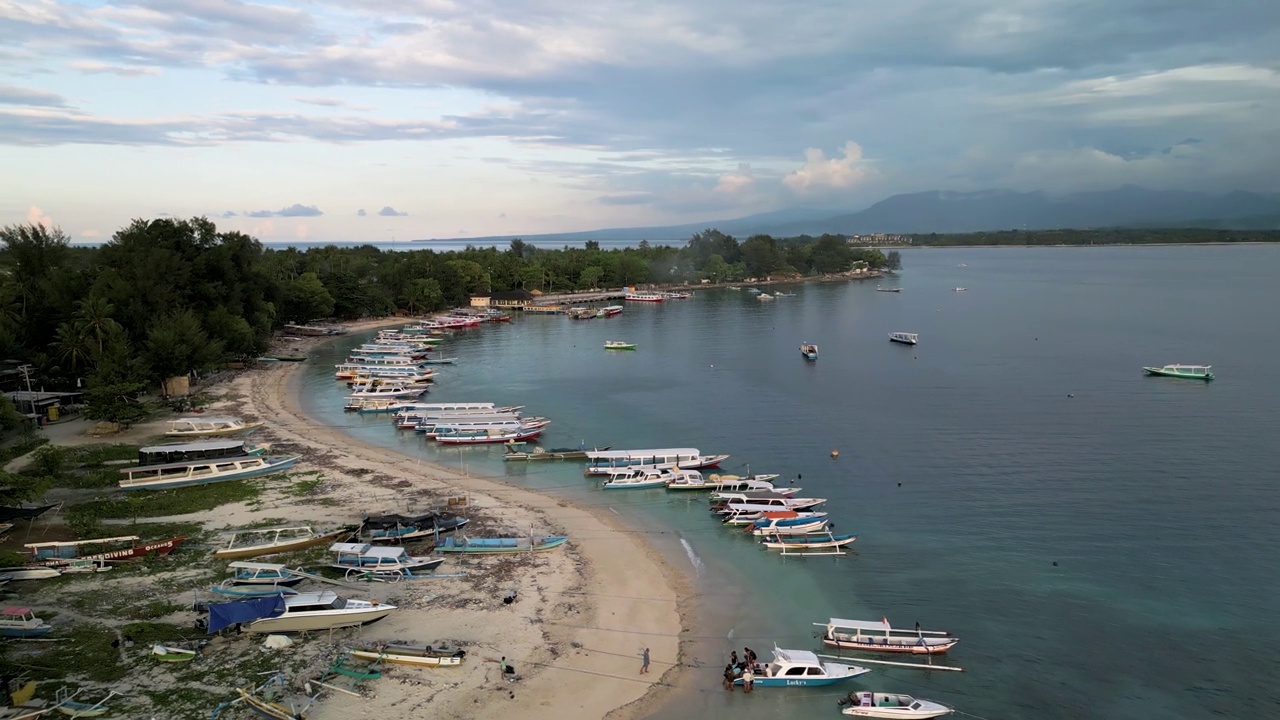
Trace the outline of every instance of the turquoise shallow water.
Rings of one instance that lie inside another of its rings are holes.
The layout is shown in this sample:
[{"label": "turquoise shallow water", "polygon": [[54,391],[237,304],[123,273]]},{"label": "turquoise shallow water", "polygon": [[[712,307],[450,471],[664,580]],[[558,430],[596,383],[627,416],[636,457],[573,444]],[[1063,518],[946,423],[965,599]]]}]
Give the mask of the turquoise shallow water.
[{"label": "turquoise shallow water", "polygon": [[[964,674],[883,669],[846,686],[914,693],[986,718],[1147,718],[1270,717],[1278,712],[1275,597],[1280,587],[1276,534],[1280,383],[1271,372],[1280,344],[1273,308],[1280,305],[1280,246],[1160,248],[936,249],[904,251],[903,293],[875,293],[875,282],[795,286],[797,296],[763,304],[744,292],[718,290],[659,306],[630,304],[618,318],[582,322],[535,316],[457,336],[448,343],[463,364],[443,371],[431,400],[493,400],[555,419],[543,445],[686,446],[733,454],[726,471],[780,472],[828,503],[839,530],[861,532],[854,554],[837,558],[781,559],[711,521],[703,497],[687,498],[657,490],[603,493],[582,478],[580,464],[503,462],[497,447],[447,450],[391,429],[385,417],[343,415],[331,366],[357,338],[349,338],[309,363],[305,400],[311,413],[370,442],[613,509],[638,525],[673,560],[695,572],[699,597],[675,701],[655,718],[838,717],[831,690],[763,690],[748,697],[721,691],[717,678],[730,648],[815,647],[811,623],[835,615],[951,630],[963,640],[946,661],[967,668]],[[1213,363],[1219,379],[1210,384],[1142,377],[1141,366],[1171,362]],[[896,329],[921,334],[916,348],[891,345],[885,336]],[[807,364],[797,350],[802,340],[819,343],[821,359]],[[604,352],[607,338],[637,342],[635,353]]]}]

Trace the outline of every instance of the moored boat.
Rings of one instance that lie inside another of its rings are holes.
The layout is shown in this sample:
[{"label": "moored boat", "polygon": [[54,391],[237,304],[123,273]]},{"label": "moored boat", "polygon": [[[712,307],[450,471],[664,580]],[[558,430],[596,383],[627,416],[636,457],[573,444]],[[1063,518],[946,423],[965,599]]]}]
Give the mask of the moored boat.
[{"label": "moored boat", "polygon": [[[780,649],[775,646],[772,661],[766,665],[758,665],[753,671],[753,685],[761,687],[807,687],[833,685],[869,673],[870,669],[847,664],[821,661],[813,652],[802,650]],[[744,683],[740,676],[733,682],[736,686]]]},{"label": "moored boat", "polygon": [[804,343],[800,347],[800,351],[805,358],[809,360],[818,360],[818,349],[816,344]]},{"label": "moored boat", "polygon": [[519,538],[475,538],[452,536],[438,540],[436,546],[436,552],[488,554],[531,552],[549,550],[564,544],[567,540],[568,536],[534,536]]},{"label": "moored boat", "polygon": [[846,698],[838,701],[844,715],[856,717],[879,718],[906,718],[914,720],[926,720],[954,713],[954,709],[940,703],[928,700],[918,699],[908,695],[892,693],[862,692],[850,692]]},{"label": "moored boat", "polygon": [[617,468],[646,467],[659,468],[665,466],[677,467],[681,469],[701,469],[715,466],[727,459],[729,455],[715,455],[703,456],[697,448],[673,448],[667,449],[613,450],[588,452],[589,465],[586,474],[604,475]]},{"label": "moored boat", "polygon": [[795,535],[777,534],[763,537],[760,542],[765,548],[776,549],[801,554],[836,554],[841,552],[841,548],[853,543],[858,538],[858,534],[835,534],[828,529],[824,532],[811,534]]},{"label": "moored boat", "polygon": [[624,297],[625,301],[660,303],[666,300],[665,294],[658,292],[646,292],[628,291]]},{"label": "moored boat", "polygon": [[642,489],[664,487],[674,474],[660,470],[634,469],[621,469],[610,473],[605,481],[601,483],[601,488],[606,490],[623,489]]},{"label": "moored boat", "polygon": [[636,350],[636,344],[624,341],[612,340],[604,342],[604,349],[609,350]]},{"label": "moored boat", "polygon": [[212,436],[233,434],[247,432],[262,426],[263,422],[251,422],[247,423],[241,419],[229,417],[202,417],[196,416],[176,419],[169,421],[169,428],[163,435],[170,436]]},{"label": "moored boat", "polygon": [[831,618],[825,623],[813,623],[823,629],[822,643],[829,647],[880,652],[915,654],[943,654],[960,641],[944,631],[920,630],[918,624],[915,630],[893,628],[885,618],[880,621],[866,621]]},{"label": "moored boat", "polygon": [[877,287],[877,292],[899,293],[903,289],[900,287]]},{"label": "moored boat", "polygon": [[538,424],[532,427],[524,427],[517,429],[494,428],[488,429],[464,430],[454,433],[443,435],[437,431],[435,439],[442,444],[494,444],[512,442],[521,442],[533,439],[542,434],[546,425]]},{"label": "moored boat", "polygon": [[593,451],[604,451],[609,449],[609,446],[590,449],[592,450],[568,448],[556,448],[544,449],[536,446],[531,452],[520,451],[515,443],[507,444],[504,460],[510,461],[519,460],[531,461],[538,460],[574,460],[587,459],[587,453]]},{"label": "moored boat", "polygon": [[898,332],[889,332],[889,338],[892,342],[909,345],[916,345],[918,342],[918,336],[916,333]]},{"label": "moored boat", "polygon": [[604,317],[612,317],[620,314],[625,310],[624,306],[618,305],[605,306],[601,311]]},{"label": "moored boat", "polygon": [[1143,367],[1148,376],[1157,376],[1208,381],[1213,380],[1212,366],[1208,365],[1171,364],[1160,367]]}]

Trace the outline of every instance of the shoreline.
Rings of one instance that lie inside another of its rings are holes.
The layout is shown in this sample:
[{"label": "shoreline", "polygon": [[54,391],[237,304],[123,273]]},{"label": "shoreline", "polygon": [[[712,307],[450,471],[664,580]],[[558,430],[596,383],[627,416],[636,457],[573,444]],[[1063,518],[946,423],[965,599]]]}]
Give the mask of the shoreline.
[{"label": "shoreline", "polygon": [[[269,432],[289,442],[340,451],[361,468],[396,477],[416,490],[465,492],[479,510],[493,512],[514,506],[545,522],[541,530],[560,529],[570,536],[561,567],[556,567],[555,551],[536,556],[550,575],[572,574],[561,586],[545,572],[520,578],[520,606],[536,604],[547,613],[528,622],[547,626],[523,658],[515,651],[505,653],[524,680],[537,679],[543,682],[490,685],[491,666],[483,668],[483,682],[473,689],[459,682],[421,698],[421,688],[407,695],[378,688],[379,696],[396,695],[395,707],[412,700],[430,703],[434,713],[449,705],[469,716],[510,710],[510,703],[518,698],[521,717],[562,719],[566,708],[576,717],[634,718],[652,712],[674,685],[666,675],[681,665],[680,634],[686,620],[686,602],[691,597],[690,580],[620,519],[492,477],[473,477],[436,464],[366,443],[307,414],[299,402],[303,372],[299,364],[283,364],[248,373],[249,407],[269,422]],[[318,718],[377,714],[368,699],[354,704],[347,698],[331,698],[319,706]],[[351,326],[351,333],[407,322],[406,318],[387,318]],[[653,670],[647,677],[638,676],[642,648],[650,647]],[[422,625],[406,617],[419,613],[400,611],[395,625]],[[453,612],[424,608],[429,615],[458,615]],[[371,635],[385,634],[384,622],[372,627]],[[317,338],[317,342],[302,342],[311,349],[332,338]],[[424,581],[437,591],[448,581]],[[471,675],[484,664],[477,656]],[[493,622],[483,621],[474,629],[481,631]],[[440,572],[455,572],[447,562]],[[454,675],[453,670],[425,672]],[[510,632],[497,632],[511,641]]]}]

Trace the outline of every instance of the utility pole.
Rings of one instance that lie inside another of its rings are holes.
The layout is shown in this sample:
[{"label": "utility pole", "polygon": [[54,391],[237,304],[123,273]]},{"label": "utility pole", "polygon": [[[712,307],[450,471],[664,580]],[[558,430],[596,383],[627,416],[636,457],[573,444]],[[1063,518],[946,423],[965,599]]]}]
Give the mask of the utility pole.
[{"label": "utility pole", "polygon": [[31,365],[22,365],[18,368],[21,373],[25,382],[27,391],[27,398],[29,414],[35,415],[35,408],[33,395],[31,387],[30,371]]}]

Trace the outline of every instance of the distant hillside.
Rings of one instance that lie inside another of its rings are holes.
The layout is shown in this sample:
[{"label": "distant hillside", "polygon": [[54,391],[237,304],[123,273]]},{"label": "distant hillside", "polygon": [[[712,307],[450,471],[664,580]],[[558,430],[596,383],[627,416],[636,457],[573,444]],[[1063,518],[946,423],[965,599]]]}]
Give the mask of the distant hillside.
[{"label": "distant hillside", "polygon": [[1117,227],[1197,227],[1223,229],[1280,229],[1280,195],[1240,191],[1219,195],[1200,192],[1151,190],[1131,185],[1111,190],[1052,196],[1043,193],[994,190],[966,193],[939,191],[894,195],[856,213],[820,208],[791,208],[747,217],[670,226],[604,229],[569,233],[451,239],[483,245],[505,244],[514,236],[535,243],[598,241],[620,241],[683,244],[694,233],[711,227],[741,238],[763,232],[780,238],[799,235],[888,233],[909,234],[982,232],[1014,229],[1035,230]]}]

